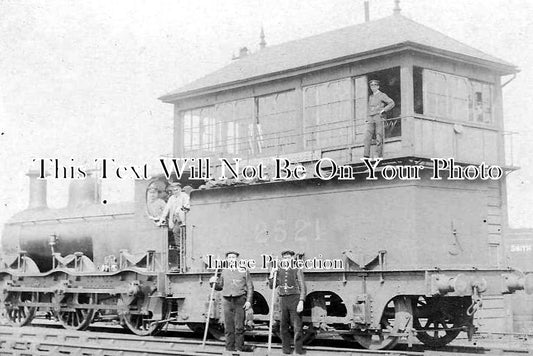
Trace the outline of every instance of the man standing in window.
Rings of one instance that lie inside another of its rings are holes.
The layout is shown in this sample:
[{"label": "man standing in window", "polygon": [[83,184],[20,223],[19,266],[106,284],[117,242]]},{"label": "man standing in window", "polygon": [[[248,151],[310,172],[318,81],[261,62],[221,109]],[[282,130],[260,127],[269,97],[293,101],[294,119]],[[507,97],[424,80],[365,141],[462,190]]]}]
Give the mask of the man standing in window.
[{"label": "man standing in window", "polygon": [[[291,338],[294,342],[294,347],[296,354],[305,354],[303,347],[303,341],[302,318],[300,313],[303,311],[306,294],[306,288],[302,269],[298,268],[283,268],[279,269],[275,267],[271,271],[269,278],[269,287],[272,288],[278,287],[279,303],[281,316],[280,327],[280,334],[282,342],[282,350],[284,354],[291,354]],[[291,250],[286,250],[281,253],[283,260],[289,261],[295,258],[295,252]],[[273,280],[276,273],[278,274],[276,280],[276,286],[273,286]],[[291,326],[294,333],[294,338],[291,337],[290,330]]]},{"label": "man standing in window", "polygon": [[376,140],[376,158],[383,158],[384,126],[384,113],[390,111],[395,105],[394,101],[385,94],[379,90],[380,82],[374,79],[369,82],[369,85],[372,92],[369,98],[368,107],[368,116],[364,141],[364,157],[369,158],[370,156],[370,147],[372,138],[375,136]]}]

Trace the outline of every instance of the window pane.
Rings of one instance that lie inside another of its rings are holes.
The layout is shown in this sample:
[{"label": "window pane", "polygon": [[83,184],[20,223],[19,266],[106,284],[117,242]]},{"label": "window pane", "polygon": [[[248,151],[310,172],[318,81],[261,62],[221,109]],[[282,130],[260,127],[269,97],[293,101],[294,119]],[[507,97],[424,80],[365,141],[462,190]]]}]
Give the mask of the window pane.
[{"label": "window pane", "polygon": [[[328,82],[307,87],[303,90],[307,93],[304,105],[304,143],[306,148],[311,149],[328,147],[348,144],[352,139],[353,122],[351,106],[351,92],[352,81],[350,77],[345,79]],[[316,99],[312,100],[308,94],[312,92],[316,93]]]},{"label": "window pane", "polygon": [[424,114],[461,121],[469,121],[479,123],[492,123],[492,86],[489,84],[482,83],[454,75],[441,73],[424,69],[423,74]]},{"label": "window pane", "polygon": [[474,114],[474,121],[477,122],[482,122],[484,121],[483,116],[483,95],[482,84],[478,82],[473,82],[473,98],[474,102],[473,106]]},{"label": "window pane", "polygon": [[487,84],[483,84],[483,100],[484,122],[486,123],[492,123],[492,97],[491,86]]},{"label": "window pane", "polygon": [[278,93],[257,98],[258,108],[258,130],[260,134],[258,141],[258,149],[263,153],[275,155],[288,152],[294,152],[296,148],[298,124],[295,117],[296,108],[295,95],[295,91],[286,91],[288,92]]}]

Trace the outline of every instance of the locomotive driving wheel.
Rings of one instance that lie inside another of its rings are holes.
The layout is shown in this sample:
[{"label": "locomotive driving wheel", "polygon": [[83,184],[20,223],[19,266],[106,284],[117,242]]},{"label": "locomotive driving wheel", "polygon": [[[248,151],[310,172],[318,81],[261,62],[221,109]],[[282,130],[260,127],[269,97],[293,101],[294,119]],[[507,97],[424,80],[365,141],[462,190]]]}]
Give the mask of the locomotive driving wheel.
[{"label": "locomotive driving wheel", "polygon": [[[309,345],[316,339],[317,335],[317,329],[311,324],[304,323],[302,326],[302,343],[305,345]],[[280,321],[276,321],[273,325],[273,334],[281,340],[281,328]],[[294,332],[291,326],[290,330],[291,337],[294,337]]]},{"label": "locomotive driving wheel", "polygon": [[440,303],[432,299],[427,299],[423,297],[419,297],[416,301],[415,310],[415,316],[413,320],[413,328],[417,331],[416,336],[421,342],[428,346],[436,348],[443,347],[455,339],[462,330],[462,326],[468,321],[463,307],[458,303],[448,303],[444,301]]},{"label": "locomotive driving wheel", "polygon": [[[93,304],[96,299],[96,295],[89,293],[77,293],[73,294],[69,294],[63,297],[59,296],[54,296],[57,305],[55,309],[55,316],[64,328],[74,330],[85,330],[91,323],[95,314],[96,310],[92,308],[86,308],[76,307],[77,304]],[[61,308],[60,304],[66,304],[66,308]]]},{"label": "locomotive driving wheel", "polygon": [[37,309],[37,307],[29,306],[25,305],[25,302],[38,302],[38,294],[30,292],[9,292],[4,302],[5,312],[7,318],[9,322],[12,326],[19,327],[25,326],[31,323]]},{"label": "locomotive driving wheel", "polygon": [[[219,341],[225,341],[225,335],[224,328],[223,324],[220,324],[216,322],[209,323],[208,331],[209,335],[215,339]],[[188,328],[201,337],[202,337],[204,333],[205,329],[205,323],[187,323]]]},{"label": "locomotive driving wheel", "polygon": [[394,347],[398,343],[400,336],[397,335],[405,331],[408,322],[412,317],[412,309],[410,300],[405,297],[396,297],[387,304],[383,313],[380,324],[382,329],[377,332],[368,332],[350,335],[344,335],[343,339],[358,342],[363,347],[367,349],[377,350],[390,349]]},{"label": "locomotive driving wheel", "polygon": [[143,297],[134,297],[126,295],[122,295],[119,301],[119,308],[122,322],[126,328],[135,334],[141,336],[145,336],[152,335],[162,329],[165,324],[154,319],[152,311],[146,310],[146,308]]},{"label": "locomotive driving wheel", "polygon": [[225,330],[223,324],[217,323],[210,323],[209,326],[208,331],[211,336],[215,339],[219,341],[225,341]]},{"label": "locomotive driving wheel", "polygon": [[122,319],[127,328],[135,334],[141,336],[146,336],[154,334],[162,328],[164,324],[155,323],[151,316],[151,312],[146,313],[142,313],[137,311],[128,311],[122,315]]}]

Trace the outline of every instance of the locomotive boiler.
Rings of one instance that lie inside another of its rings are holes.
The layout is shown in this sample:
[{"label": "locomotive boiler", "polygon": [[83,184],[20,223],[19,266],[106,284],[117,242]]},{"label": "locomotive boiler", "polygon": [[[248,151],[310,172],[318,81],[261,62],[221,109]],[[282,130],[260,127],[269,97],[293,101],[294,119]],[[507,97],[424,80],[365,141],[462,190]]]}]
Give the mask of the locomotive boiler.
[{"label": "locomotive boiler", "polygon": [[[271,161],[274,156],[308,168],[324,157],[354,170],[354,179],[324,179],[310,174],[306,179],[274,180],[269,178],[250,180],[233,179],[197,181],[186,175],[136,180],[134,203],[101,205],[98,201],[97,182],[92,178],[73,182],[67,208],[49,210],[45,205],[45,180],[30,179],[31,202],[29,208],[13,217],[4,227],[0,300],[12,325],[29,325],[37,309],[49,311],[66,327],[81,330],[96,320],[117,318],[137,335],[150,335],[168,323],[188,325],[192,330],[201,330],[207,319],[212,336],[222,337],[222,313],[218,294],[211,309],[209,279],[215,272],[207,267],[208,256],[223,256],[226,251],[238,249],[242,257],[259,262],[251,272],[255,287],[253,307],[255,325],[266,326],[276,307],[269,302],[268,267],[260,265],[265,256],[275,258],[284,249],[293,249],[304,259],[327,261],[305,271],[308,292],[303,313],[307,340],[322,335],[335,335],[373,349],[392,348],[402,337],[411,342],[414,337],[431,346],[444,346],[464,330],[470,335],[476,330],[474,318],[485,296],[496,296],[521,290],[533,293],[533,276],[508,267],[503,248],[507,225],[505,176],[498,180],[431,179],[431,159],[453,157],[458,166],[489,164],[509,172],[516,168],[505,160],[501,77],[518,72],[515,66],[463,44],[396,13],[390,17],[262,49],[160,98],[174,106],[174,157],[213,157],[212,172],[220,173],[219,158],[238,158],[249,164]],[[362,160],[371,78],[381,81],[383,90],[397,105],[384,119],[384,156],[381,166],[425,166],[417,179],[367,179],[367,169]],[[176,180],[192,186],[191,207],[176,244],[166,227],[157,225],[157,205],[165,204],[167,184]]]},{"label": "locomotive boiler", "polygon": [[38,179],[39,172],[32,171],[27,174],[30,180],[30,202],[28,208],[12,217],[5,226],[3,244],[4,257],[10,255],[14,262],[23,251],[21,259],[34,264],[26,266],[29,270],[36,267],[41,271],[48,271],[58,264],[71,264],[59,259],[67,256],[74,261],[73,257],[76,252],[84,255],[80,262],[84,264],[84,270],[96,271],[110,267],[114,264],[112,256],[118,256],[121,250],[139,250],[148,249],[149,243],[140,239],[132,238],[133,234],[141,232],[142,228],[134,217],[136,206],[132,203],[102,204],[99,197],[99,183],[93,175],[83,180],[75,180],[70,183],[68,203],[66,207],[59,209],[49,209],[46,204],[46,180]]}]

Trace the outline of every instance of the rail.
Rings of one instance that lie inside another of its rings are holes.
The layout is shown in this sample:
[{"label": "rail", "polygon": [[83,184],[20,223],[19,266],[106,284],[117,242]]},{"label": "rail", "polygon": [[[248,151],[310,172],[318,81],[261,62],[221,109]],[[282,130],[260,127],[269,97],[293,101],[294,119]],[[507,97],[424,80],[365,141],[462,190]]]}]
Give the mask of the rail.
[{"label": "rail", "polygon": [[[110,356],[119,355],[123,356],[136,355],[179,355],[190,356],[225,355],[223,342],[213,341],[206,342],[206,348],[201,348],[201,341],[185,337],[166,336],[154,337],[141,337],[113,332],[83,332],[52,328],[38,328],[34,327],[16,328],[0,326],[0,355],[81,355]],[[341,355],[360,356],[385,355],[406,356],[439,355],[443,356],[480,354],[521,355],[533,354],[531,347],[511,347],[507,345],[485,347],[477,346],[463,346],[459,345],[437,350],[406,350],[400,349],[391,351],[365,350],[343,347],[321,346],[306,346],[307,355],[343,356]],[[267,355],[267,343],[254,341],[253,345],[256,349],[248,355]],[[280,346],[276,342],[273,346],[272,356],[281,354]]]}]

